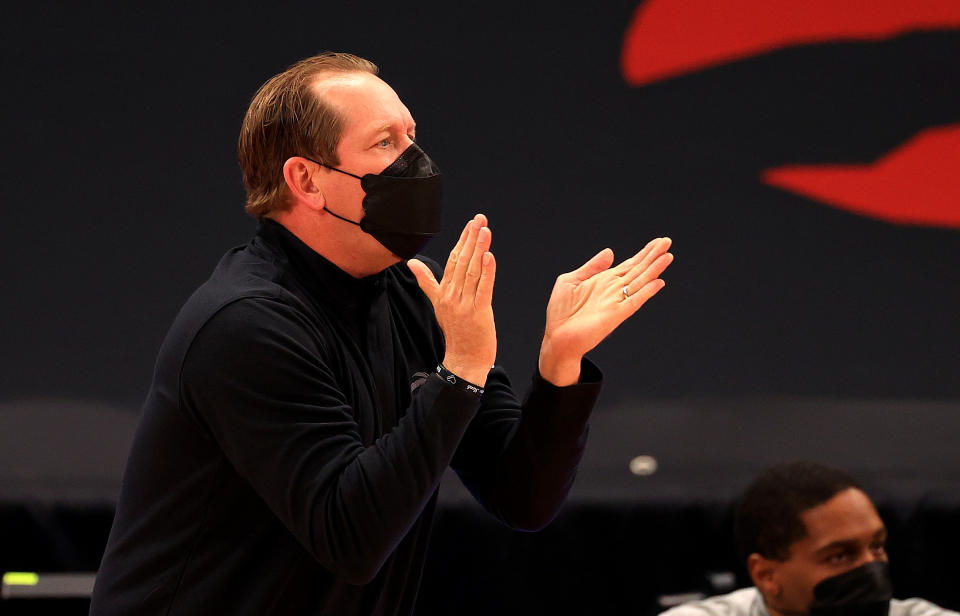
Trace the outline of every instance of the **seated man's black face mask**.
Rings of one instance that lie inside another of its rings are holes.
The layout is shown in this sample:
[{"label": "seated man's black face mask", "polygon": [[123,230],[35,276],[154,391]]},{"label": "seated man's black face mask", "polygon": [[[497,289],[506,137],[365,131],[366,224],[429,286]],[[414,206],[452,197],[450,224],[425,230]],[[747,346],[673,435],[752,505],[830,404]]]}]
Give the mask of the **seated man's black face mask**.
[{"label": "seated man's black face mask", "polygon": [[892,586],[887,562],[875,561],[822,581],[813,588],[814,600],[810,607],[810,616],[887,616],[892,595]]},{"label": "seated man's black face mask", "polygon": [[441,173],[431,159],[414,142],[397,159],[379,174],[367,174],[361,177],[306,157],[314,163],[346,175],[359,179],[366,194],[362,202],[364,214],[359,222],[347,219],[327,209],[329,213],[337,218],[356,225],[372,236],[399,258],[408,259],[414,257],[441,228]]}]

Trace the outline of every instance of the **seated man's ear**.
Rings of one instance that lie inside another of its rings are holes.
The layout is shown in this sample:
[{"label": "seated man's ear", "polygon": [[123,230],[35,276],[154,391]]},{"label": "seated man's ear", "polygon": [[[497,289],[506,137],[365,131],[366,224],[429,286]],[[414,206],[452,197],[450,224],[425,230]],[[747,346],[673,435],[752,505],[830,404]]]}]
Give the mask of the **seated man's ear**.
[{"label": "seated man's ear", "polygon": [[747,560],[747,567],[754,584],[764,597],[778,597],[783,590],[776,574],[778,561],[767,558],[757,553],[752,553]]},{"label": "seated man's ear", "polygon": [[325,208],[325,201],[322,190],[319,184],[317,165],[301,157],[296,156],[286,160],[283,166],[283,177],[294,203],[302,203],[313,209],[319,210]]}]

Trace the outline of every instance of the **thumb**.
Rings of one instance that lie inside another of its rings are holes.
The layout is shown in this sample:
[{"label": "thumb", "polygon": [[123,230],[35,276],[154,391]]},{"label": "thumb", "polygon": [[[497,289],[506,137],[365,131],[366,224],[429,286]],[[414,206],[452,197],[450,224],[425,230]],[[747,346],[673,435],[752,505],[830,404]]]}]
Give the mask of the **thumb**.
[{"label": "thumb", "polygon": [[417,259],[411,259],[406,262],[408,267],[414,275],[420,288],[431,302],[434,304],[439,285],[432,271],[421,261]]},{"label": "thumb", "polygon": [[568,274],[569,277],[578,282],[586,280],[599,273],[606,270],[613,264],[614,256],[613,250],[609,248],[605,248],[577,269]]}]

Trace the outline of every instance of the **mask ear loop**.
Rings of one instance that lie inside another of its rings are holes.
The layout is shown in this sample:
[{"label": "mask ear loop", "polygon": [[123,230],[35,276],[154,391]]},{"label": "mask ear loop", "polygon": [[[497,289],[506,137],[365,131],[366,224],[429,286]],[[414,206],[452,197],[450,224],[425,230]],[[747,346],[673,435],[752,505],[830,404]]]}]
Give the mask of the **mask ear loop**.
[{"label": "mask ear loop", "polygon": [[[308,157],[304,156],[302,157],[318,165],[355,178],[362,181],[361,177],[350,173],[325,164]],[[326,212],[334,217],[357,226],[361,226],[360,222],[353,221],[337,214],[325,207]]]},{"label": "mask ear loop", "polygon": [[320,166],[330,169],[357,179],[362,181],[362,177],[339,169],[325,164],[321,162],[315,160],[309,157],[304,156],[302,157]]}]

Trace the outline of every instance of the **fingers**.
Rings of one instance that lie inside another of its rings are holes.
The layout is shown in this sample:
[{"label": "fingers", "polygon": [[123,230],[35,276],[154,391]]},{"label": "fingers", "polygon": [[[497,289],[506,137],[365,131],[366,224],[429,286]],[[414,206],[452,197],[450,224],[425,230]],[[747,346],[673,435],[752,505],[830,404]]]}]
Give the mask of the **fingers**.
[{"label": "fingers", "polygon": [[414,275],[420,288],[431,302],[433,305],[438,294],[439,284],[436,280],[431,270],[422,262],[417,259],[410,259],[407,263],[408,267]]},{"label": "fingers", "polygon": [[633,279],[641,272],[648,267],[650,263],[666,252],[672,244],[672,240],[668,237],[663,237],[652,240],[640,251],[635,255],[617,266],[613,271],[622,276],[626,277],[628,281]]},{"label": "fingers", "polygon": [[643,304],[665,287],[665,282],[660,278],[650,281],[645,284],[619,304],[630,313],[632,313],[639,309]]},{"label": "fingers", "polygon": [[481,258],[482,268],[476,292],[475,305],[482,305],[492,303],[492,298],[496,269],[496,262],[494,256],[491,252],[484,252]]},{"label": "fingers", "polygon": [[605,248],[577,269],[564,275],[567,278],[572,282],[581,282],[609,268],[613,262],[614,258],[613,251],[609,248]]},{"label": "fingers", "polygon": [[475,245],[467,270],[462,291],[462,296],[472,300],[476,295],[483,267],[482,261],[490,246],[492,241],[492,235],[489,227],[479,227]]},{"label": "fingers", "polygon": [[480,227],[476,220],[471,220],[467,226],[467,235],[464,242],[458,254],[452,277],[449,282],[448,288],[449,292],[458,297],[462,294],[468,268],[475,249],[478,235]]},{"label": "fingers", "polygon": [[470,221],[464,227],[457,243],[451,252],[444,267],[443,280],[449,280],[452,276],[461,250],[466,240],[470,226]]},{"label": "fingers", "polygon": [[[621,275],[626,284],[630,284],[637,278],[642,276],[651,268],[652,264],[663,256],[672,244],[671,238],[657,238],[646,248],[629,260],[633,262],[632,266]],[[656,277],[656,275],[646,277],[639,286]]]},{"label": "fingers", "polygon": [[613,268],[612,272],[618,275],[623,275],[628,272],[650,254],[651,251],[661,238],[655,238],[649,241],[640,251],[633,256],[625,260],[614,268]]},{"label": "fingers", "polygon": [[[489,252],[492,239],[486,215],[478,214],[466,224],[456,245],[451,252],[446,264],[443,278],[440,284],[441,292],[453,298],[467,298],[473,304],[484,269],[484,255]],[[488,292],[492,294],[492,289]]]},{"label": "fingers", "polygon": [[620,279],[627,283],[628,294],[632,295],[637,290],[643,287],[648,283],[658,278],[672,262],[675,257],[670,253],[665,253],[656,258],[652,263],[648,264],[646,268],[631,279],[628,275]]}]

